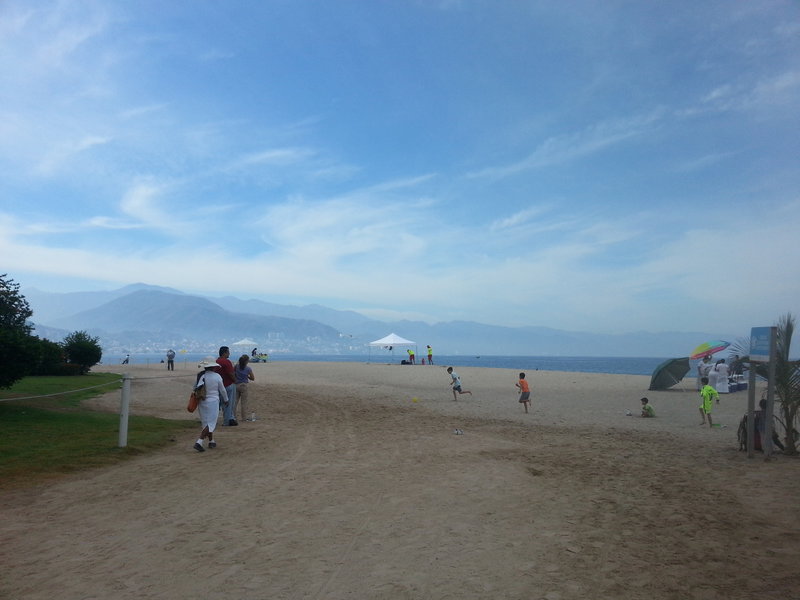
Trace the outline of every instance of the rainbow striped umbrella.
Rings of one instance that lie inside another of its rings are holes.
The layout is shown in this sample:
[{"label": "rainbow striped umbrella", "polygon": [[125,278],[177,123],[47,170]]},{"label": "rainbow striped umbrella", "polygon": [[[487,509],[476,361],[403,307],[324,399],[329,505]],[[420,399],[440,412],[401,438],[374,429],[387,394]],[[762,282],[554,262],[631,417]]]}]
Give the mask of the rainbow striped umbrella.
[{"label": "rainbow striped umbrella", "polygon": [[716,340],[703,343],[696,347],[692,352],[690,356],[691,359],[698,359],[710,356],[725,349],[730,346],[730,342],[720,340]]}]

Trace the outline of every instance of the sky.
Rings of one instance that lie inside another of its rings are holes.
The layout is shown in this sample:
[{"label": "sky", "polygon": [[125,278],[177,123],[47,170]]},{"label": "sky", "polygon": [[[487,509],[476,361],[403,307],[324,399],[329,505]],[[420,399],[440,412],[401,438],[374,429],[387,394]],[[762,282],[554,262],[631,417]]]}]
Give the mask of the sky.
[{"label": "sky", "polygon": [[542,326],[599,333],[697,331],[748,335],[750,327],[772,325],[782,314],[800,314],[800,5],[797,1],[729,0],[691,2],[434,0],[88,1],[6,0],[0,3],[0,271],[23,287],[52,292],[108,290],[139,282],[200,294],[354,310],[377,319],[414,319],[431,323],[464,320],[507,326]]}]

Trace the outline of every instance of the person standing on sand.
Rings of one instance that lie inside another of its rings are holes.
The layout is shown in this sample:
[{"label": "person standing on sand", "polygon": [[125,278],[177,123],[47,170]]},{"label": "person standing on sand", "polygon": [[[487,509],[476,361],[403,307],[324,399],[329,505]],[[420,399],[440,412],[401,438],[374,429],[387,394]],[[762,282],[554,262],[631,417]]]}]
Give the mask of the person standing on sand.
[{"label": "person standing on sand", "polygon": [[530,398],[530,392],[529,385],[525,378],[525,373],[521,372],[519,375],[519,381],[514,385],[520,389],[519,403],[522,403],[524,407],[526,413],[528,413],[528,407],[531,403]]},{"label": "person standing on sand", "polygon": [[[724,359],[719,359],[713,369],[717,374],[717,381],[715,386],[714,386],[718,393],[723,394],[729,393],[729,368]],[[717,403],[719,403],[719,398],[717,398]]]},{"label": "person standing on sand", "polygon": [[431,346],[427,344],[427,352],[428,364],[431,365],[433,364],[433,351]]},{"label": "person standing on sand", "polygon": [[704,356],[697,366],[698,375],[697,373],[697,390],[700,391],[703,385],[701,381],[703,377],[707,377],[712,366],[710,362],[711,358],[710,356]]},{"label": "person standing on sand", "polygon": [[452,367],[448,367],[447,372],[451,377],[451,383],[454,401],[457,401],[457,395],[466,394],[472,395],[472,392],[468,390],[463,390],[460,378],[456,372],[454,371]]},{"label": "person standing on sand", "polygon": [[173,349],[169,349],[166,355],[167,359],[167,369],[173,371],[174,371],[174,359],[176,355],[175,351]]},{"label": "person standing on sand", "polygon": [[236,388],[235,381],[234,368],[232,363],[229,359],[230,351],[226,345],[219,348],[219,356],[215,361],[220,367],[220,372],[225,389],[227,393],[227,402],[223,403],[220,398],[220,407],[223,411],[223,425],[232,426],[239,425],[235,418]]},{"label": "person standing on sand", "polygon": [[[248,391],[248,385],[249,381],[254,381],[254,374],[252,368],[248,365],[249,361],[249,356],[243,353],[239,359],[234,369],[237,395],[237,404],[241,414],[241,418],[245,421],[250,421],[249,417],[247,413]],[[235,412],[232,416],[236,417]]]},{"label": "person standing on sand", "polygon": [[709,427],[713,427],[713,424],[711,414],[714,398],[719,398],[718,392],[713,387],[709,385],[709,381],[708,377],[703,377],[701,381],[703,383],[703,387],[700,392],[702,403],[699,409],[702,419],[701,426],[705,425],[706,419],[707,418]]},{"label": "person standing on sand", "polygon": [[202,370],[197,376],[195,389],[204,386],[206,391],[205,398],[199,403],[198,410],[203,428],[193,448],[199,452],[204,452],[204,438],[208,437],[208,446],[210,450],[216,448],[217,444],[213,439],[213,434],[215,430],[219,414],[219,405],[221,401],[227,403],[227,393],[221,377],[217,371],[220,366],[209,357],[198,365]]},{"label": "person standing on sand", "polygon": [[409,355],[409,364],[415,364],[415,354],[414,350],[410,349],[407,350],[407,351]]}]

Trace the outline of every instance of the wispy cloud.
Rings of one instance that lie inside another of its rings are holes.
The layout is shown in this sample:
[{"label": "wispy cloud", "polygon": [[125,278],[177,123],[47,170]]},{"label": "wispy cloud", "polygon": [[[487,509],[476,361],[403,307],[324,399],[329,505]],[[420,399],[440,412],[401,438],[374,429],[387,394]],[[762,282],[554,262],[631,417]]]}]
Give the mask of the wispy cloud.
[{"label": "wispy cloud", "polygon": [[476,178],[490,178],[499,179],[527,171],[553,165],[565,163],[594,154],[612,146],[642,135],[652,130],[659,122],[662,111],[658,110],[646,115],[620,119],[607,120],[593,125],[578,133],[555,136],[544,141],[533,152],[523,159],[509,165],[487,168],[467,175]]},{"label": "wispy cloud", "polygon": [[86,221],[86,225],[90,227],[95,228],[118,230],[140,229],[144,227],[144,224],[123,219],[104,216],[97,216],[91,218]]},{"label": "wispy cloud", "polygon": [[229,169],[237,169],[246,168],[254,166],[281,166],[294,165],[305,162],[316,155],[315,151],[308,148],[276,148],[241,156],[230,163],[227,167]]},{"label": "wispy cloud", "polygon": [[135,107],[123,110],[119,113],[119,117],[124,120],[138,118],[160,112],[168,108],[169,104],[167,103],[156,103],[147,105]]},{"label": "wispy cloud", "polygon": [[76,140],[62,142],[46,154],[37,165],[36,170],[39,174],[50,175],[64,166],[75,156],[86,151],[98,146],[102,146],[111,142],[111,138],[97,135],[89,135]]},{"label": "wispy cloud", "polygon": [[789,70],[759,78],[755,83],[742,80],[732,83],[728,83],[713,89],[701,99],[701,104],[719,111],[738,111],[761,110],[779,107],[788,107],[794,110],[800,100],[800,71],[794,70]]},{"label": "wispy cloud", "polygon": [[688,172],[699,171],[720,163],[721,162],[735,155],[735,152],[721,152],[723,153],[718,153],[706,155],[682,162],[675,166],[675,172]]},{"label": "wispy cloud", "polygon": [[495,221],[490,224],[490,230],[495,232],[517,227],[529,223],[538,216],[546,211],[540,207],[533,207],[518,212],[512,215]]}]

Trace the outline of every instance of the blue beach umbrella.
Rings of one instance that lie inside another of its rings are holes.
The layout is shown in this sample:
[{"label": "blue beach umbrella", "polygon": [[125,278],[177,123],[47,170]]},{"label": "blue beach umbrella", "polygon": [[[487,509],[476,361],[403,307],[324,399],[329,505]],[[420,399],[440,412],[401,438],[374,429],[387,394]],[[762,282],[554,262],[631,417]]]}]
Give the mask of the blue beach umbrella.
[{"label": "blue beach umbrella", "polygon": [[652,374],[649,390],[662,390],[667,389],[680,382],[683,378],[690,370],[689,356],[681,358],[675,358],[669,359],[658,365],[654,370]]}]

